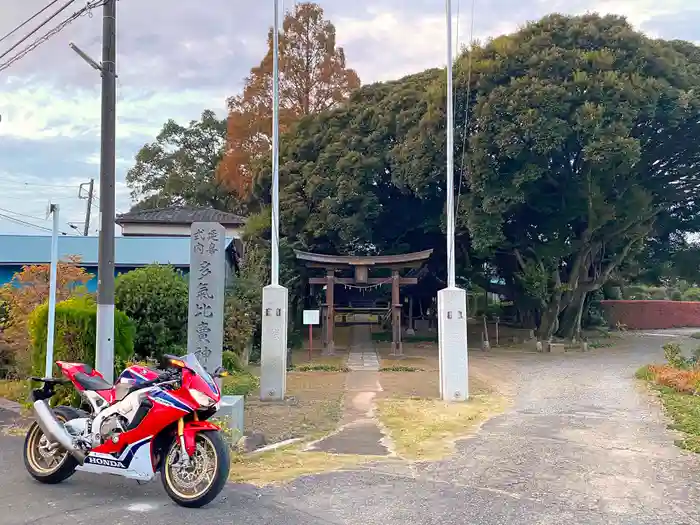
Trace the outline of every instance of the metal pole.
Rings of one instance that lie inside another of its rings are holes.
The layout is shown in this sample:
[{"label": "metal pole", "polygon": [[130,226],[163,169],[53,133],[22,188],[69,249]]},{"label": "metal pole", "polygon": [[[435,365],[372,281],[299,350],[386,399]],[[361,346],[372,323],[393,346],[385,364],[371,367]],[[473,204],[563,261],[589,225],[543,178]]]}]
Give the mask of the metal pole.
[{"label": "metal pole", "polygon": [[50,210],[53,215],[53,223],[51,243],[50,282],[48,313],[45,372],[45,377],[52,378],[55,323],[56,291],[57,285],[58,239],[59,231],[59,206],[56,204],[50,204]]},{"label": "metal pole", "polygon": [[456,288],[455,260],[455,250],[454,246],[455,240],[454,179],[454,120],[453,97],[453,71],[452,48],[452,0],[446,0],[447,46],[447,149],[446,157],[447,163],[447,174],[446,178],[447,192],[446,211],[447,221],[447,266],[448,288]]},{"label": "metal pole", "polygon": [[91,214],[91,210],[94,193],[94,179],[91,179],[89,185],[89,191],[87,201],[86,213],[84,229],[84,236],[88,236],[89,232]]},{"label": "metal pole", "polygon": [[279,285],[279,0],[274,0],[273,50],[273,84],[272,145],[272,235],[271,274],[271,285]]},{"label": "metal pole", "polygon": [[100,219],[101,227],[99,237],[97,321],[96,367],[108,382],[113,382],[114,351],[114,288],[115,184],[115,152],[116,68],[116,0],[105,0],[103,11],[102,86],[101,125],[100,211]]}]

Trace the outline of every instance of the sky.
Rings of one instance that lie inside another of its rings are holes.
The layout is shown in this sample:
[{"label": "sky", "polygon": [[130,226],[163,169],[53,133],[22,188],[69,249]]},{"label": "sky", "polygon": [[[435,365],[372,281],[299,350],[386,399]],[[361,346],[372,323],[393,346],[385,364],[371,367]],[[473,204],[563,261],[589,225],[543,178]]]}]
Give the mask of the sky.
[{"label": "sky", "polygon": [[[140,147],[151,141],[170,117],[183,124],[198,118],[204,109],[212,109],[225,116],[225,99],[239,92],[246,74],[265,55],[267,31],[273,20],[272,0],[119,0],[117,42],[117,212],[127,212],[131,203],[124,177]],[[49,201],[60,204],[60,231],[76,235],[84,229],[86,200],[79,198],[79,186],[93,178],[99,181],[100,77],[68,47],[71,41],[98,61],[101,51],[101,8],[80,18],[0,73],[0,233],[47,234],[52,223],[45,216]],[[328,18],[336,25],[338,45],[344,47],[349,66],[357,70],[363,83],[393,79],[446,63],[444,2],[439,0],[319,0]],[[453,0],[453,31],[462,45],[472,38],[481,40],[513,31],[526,22],[553,12],[576,14],[591,12],[620,14],[649,36],[700,41],[700,3],[682,0],[474,0],[474,33],[470,35],[472,0]],[[1,0],[0,38],[46,5],[50,0]],[[49,28],[85,5],[85,0],[78,0],[44,28]],[[96,235],[99,223],[99,201],[95,201],[89,234]],[[0,56],[26,33],[20,30],[17,35],[0,42]],[[283,9],[292,9],[294,0],[280,0]],[[47,14],[66,2],[60,0]]]}]

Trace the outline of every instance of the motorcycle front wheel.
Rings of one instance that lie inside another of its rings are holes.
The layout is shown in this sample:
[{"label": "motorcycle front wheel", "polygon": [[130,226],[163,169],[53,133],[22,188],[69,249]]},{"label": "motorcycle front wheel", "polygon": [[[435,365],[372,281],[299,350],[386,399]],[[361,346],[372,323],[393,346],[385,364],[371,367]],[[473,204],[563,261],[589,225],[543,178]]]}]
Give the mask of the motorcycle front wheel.
[{"label": "motorcycle front wheel", "polygon": [[195,451],[189,460],[189,464],[183,464],[180,457],[181,449],[178,439],[174,439],[161,466],[161,478],[165,489],[171,499],[183,507],[197,508],[206,505],[219,495],[227,481],[230,468],[230,458],[228,446],[219,432],[215,431],[198,432],[195,437]]}]

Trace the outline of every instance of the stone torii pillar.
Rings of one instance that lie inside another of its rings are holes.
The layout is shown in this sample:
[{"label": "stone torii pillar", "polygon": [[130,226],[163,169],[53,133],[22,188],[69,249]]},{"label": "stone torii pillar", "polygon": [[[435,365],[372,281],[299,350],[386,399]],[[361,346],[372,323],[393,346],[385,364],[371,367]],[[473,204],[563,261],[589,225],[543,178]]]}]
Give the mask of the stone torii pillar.
[{"label": "stone torii pillar", "polygon": [[403,355],[401,337],[401,313],[402,305],[400,301],[400,278],[398,270],[392,270],[392,351],[391,355],[395,356],[399,356]]},{"label": "stone torii pillar", "polygon": [[327,270],[326,281],[326,307],[325,311],[326,315],[325,321],[326,327],[326,345],[323,354],[326,355],[333,355],[335,350],[334,341],[334,321],[335,317],[334,302],[335,273],[333,269]]}]

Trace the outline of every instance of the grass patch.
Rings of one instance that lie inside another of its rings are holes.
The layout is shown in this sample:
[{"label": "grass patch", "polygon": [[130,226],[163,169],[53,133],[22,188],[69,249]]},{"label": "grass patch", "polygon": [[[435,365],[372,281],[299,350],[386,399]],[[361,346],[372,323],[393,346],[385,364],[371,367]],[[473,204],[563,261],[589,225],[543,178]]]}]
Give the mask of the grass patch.
[{"label": "grass patch", "polygon": [[30,391],[30,385],[29,381],[11,380],[0,380],[0,398],[4,398],[19,403],[24,403],[27,401]]},{"label": "grass patch", "polygon": [[694,370],[682,370],[668,366],[648,365],[636,370],[635,377],[648,383],[657,391],[667,414],[674,423],[669,427],[685,434],[681,440],[676,441],[677,446],[695,453],[700,453],[700,396],[693,394],[696,390],[698,372]]},{"label": "grass patch", "polygon": [[408,366],[401,366],[397,365],[395,366],[383,367],[378,370],[381,372],[421,372],[425,370],[416,367]]},{"label": "grass patch", "polygon": [[635,373],[635,377],[638,379],[648,381],[654,381],[654,376],[649,365],[645,365],[637,370]]},{"label": "grass patch", "polygon": [[680,393],[669,387],[661,386],[655,386],[659,392],[662,402],[668,414],[673,421],[671,428],[682,432],[686,435],[675,443],[680,447],[695,453],[700,453],[700,397],[692,395]]},{"label": "grass patch", "polygon": [[598,340],[596,341],[590,341],[588,344],[590,348],[598,349],[601,348],[606,348],[613,347],[615,343],[608,341],[602,341]]},{"label": "grass patch", "polygon": [[259,377],[246,372],[242,372],[238,373],[234,373],[222,379],[222,393],[225,395],[241,395],[246,396],[259,389],[260,384]]},{"label": "grass patch", "polygon": [[505,407],[505,399],[494,394],[480,394],[471,397],[467,403],[448,403],[438,400],[413,398],[409,399],[391,398],[378,400],[377,407],[378,418],[385,427],[394,443],[396,452],[402,458],[414,460],[437,460],[449,455],[454,449],[455,441],[466,436],[488,418],[502,411]]},{"label": "grass patch", "polygon": [[237,455],[233,457],[229,479],[235,482],[247,483],[260,486],[289,482],[302,476],[350,469],[364,463],[378,459],[371,456],[347,455],[338,455],[321,452],[304,452],[299,445],[253,455]]},{"label": "grass patch", "polygon": [[301,372],[312,372],[316,371],[331,372],[349,372],[349,368],[345,366],[341,366],[329,364],[311,363],[313,364],[296,365],[295,364],[291,370]]}]

